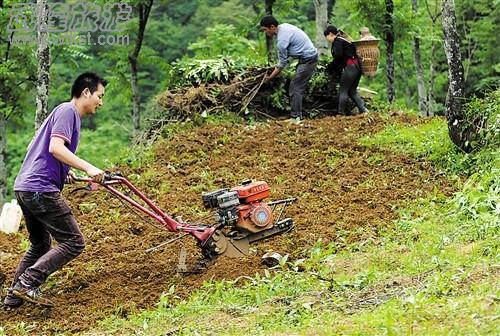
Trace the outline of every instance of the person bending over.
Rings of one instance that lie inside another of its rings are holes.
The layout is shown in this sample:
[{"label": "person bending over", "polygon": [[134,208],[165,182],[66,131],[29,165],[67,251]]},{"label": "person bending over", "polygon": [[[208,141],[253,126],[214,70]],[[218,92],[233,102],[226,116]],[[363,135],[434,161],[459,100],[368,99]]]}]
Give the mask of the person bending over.
[{"label": "person bending over", "polygon": [[295,58],[299,60],[294,77],[292,79],[289,87],[289,91],[291,110],[291,118],[295,118],[299,120],[303,117],[302,102],[304,93],[308,83],[315,71],[318,60],[318,52],[309,38],[302,30],[295,26],[287,23],[279,24],[276,18],[272,16],[265,16],[260,23],[261,29],[270,37],[276,36],[279,61],[273,71],[266,79],[268,81],[280,74],[283,69],[287,66],[289,57]]}]

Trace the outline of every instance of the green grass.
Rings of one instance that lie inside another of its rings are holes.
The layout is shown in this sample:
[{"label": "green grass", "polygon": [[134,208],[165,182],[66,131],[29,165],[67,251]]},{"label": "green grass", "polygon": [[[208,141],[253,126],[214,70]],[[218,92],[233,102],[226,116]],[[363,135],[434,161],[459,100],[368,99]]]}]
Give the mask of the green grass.
[{"label": "green grass", "polygon": [[[178,298],[174,286],[164,293],[156,309],[140,312],[125,319],[116,314],[101,322],[99,329],[89,333],[157,335],[173,332],[177,335],[436,335],[494,335],[500,333],[499,312],[500,277],[498,240],[500,220],[499,200],[500,180],[495,160],[482,160],[497,156],[498,149],[488,148],[481,152],[466,154],[456,151],[448,140],[443,121],[437,118],[419,126],[406,127],[393,125],[371,138],[362,140],[365,144],[397,150],[422,158],[428,158],[450,173],[457,173],[465,166],[476,171],[462,185],[461,191],[448,198],[437,190],[428,197],[410,202],[394,223],[389,223],[376,240],[356,242],[346,246],[346,242],[324,244],[321,240],[299,260],[284,260],[280,265],[261,276],[245,277],[231,281],[209,282],[185,300]],[[374,157],[369,164],[377,164],[380,158]],[[474,169],[471,162],[478,164]]]},{"label": "green grass", "polygon": [[381,132],[375,136],[365,136],[359,141],[364,145],[380,147],[411,155],[418,158],[425,158],[431,161],[437,166],[448,171],[459,172],[464,170],[464,164],[467,160],[468,156],[454,148],[453,144],[447,135],[448,130],[445,120],[440,118],[434,118],[423,124],[409,127],[403,127],[398,124],[389,125]]}]

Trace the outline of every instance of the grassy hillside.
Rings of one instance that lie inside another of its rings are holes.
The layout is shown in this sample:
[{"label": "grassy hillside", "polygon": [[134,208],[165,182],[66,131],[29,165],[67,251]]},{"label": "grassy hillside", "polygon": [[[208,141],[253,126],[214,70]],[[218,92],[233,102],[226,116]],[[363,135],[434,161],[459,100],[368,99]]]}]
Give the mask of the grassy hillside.
[{"label": "grassy hillside", "polygon": [[[175,285],[163,293],[157,308],[123,319],[116,316],[106,319],[98,330],[107,333],[198,335],[334,335],[338,334],[359,335],[397,335],[406,334],[429,335],[492,335],[499,334],[498,309],[500,275],[498,252],[500,217],[498,206],[500,185],[498,149],[487,149],[479,153],[468,155],[454,152],[446,134],[446,125],[442,119],[433,119],[426,123],[410,126],[391,123],[375,136],[366,136],[359,142],[378,148],[386,148],[431,161],[442,169],[438,174],[447,172],[461,191],[448,197],[437,189],[421,198],[406,201],[404,207],[398,211],[398,218],[386,224],[375,237],[347,244],[342,240],[326,242],[320,237],[304,258],[284,260],[280,265],[252,277],[240,277],[234,280],[209,282],[187,299],[177,298]],[[481,157],[490,157],[489,163],[477,166],[471,177],[456,178],[456,174],[467,164],[471,166]]]}]

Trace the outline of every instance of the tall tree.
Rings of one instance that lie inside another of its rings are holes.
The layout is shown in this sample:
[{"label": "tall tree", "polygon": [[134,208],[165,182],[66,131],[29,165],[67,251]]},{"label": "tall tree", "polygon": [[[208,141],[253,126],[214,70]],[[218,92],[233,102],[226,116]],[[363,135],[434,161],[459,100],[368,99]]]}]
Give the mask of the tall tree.
[{"label": "tall tree", "polygon": [[465,85],[464,72],[460,51],[459,38],[456,27],[456,21],[455,4],[454,0],[443,0],[442,5],[442,23],[444,35],[444,45],[448,67],[448,91],[446,99],[445,114],[447,120],[450,137],[455,144],[460,148],[467,151],[471,149],[468,140],[471,134],[467,134],[469,127],[467,127],[467,120],[464,114],[463,109]]},{"label": "tall tree", "polygon": [[434,9],[431,9],[429,4],[427,0],[425,0],[426,8],[432,23],[431,28],[431,46],[430,51],[429,74],[429,81],[427,103],[428,115],[432,117],[435,113],[435,107],[434,88],[436,76],[436,59],[437,45],[435,36],[436,26],[437,21],[441,15],[441,11],[438,4],[438,0],[434,0]]},{"label": "tall tree", "polygon": [[132,105],[132,116],[134,133],[137,133],[140,129],[140,98],[138,84],[138,59],[144,37],[144,33],[153,3],[153,0],[147,0],[138,2],[137,9],[139,16],[139,21],[137,35],[134,48],[128,57],[131,70]]},{"label": "tall tree", "polygon": [[318,52],[320,56],[326,55],[328,51],[327,42],[323,34],[323,33],[326,28],[328,20],[328,0],[314,0],[315,13],[316,29],[316,45]]},{"label": "tall tree", "polygon": [[49,12],[47,0],[37,0],[35,15],[37,19],[37,37],[38,47],[36,52],[36,56],[38,63],[38,76],[36,84],[37,93],[36,100],[35,129],[37,130],[42,124],[45,119],[48,115],[48,96],[49,80],[50,58],[50,51],[48,37],[48,18]]},{"label": "tall tree", "polygon": [[[273,38],[265,34],[266,38],[266,46],[268,58],[268,60],[270,63],[272,62]],[[275,0],[265,0],[265,14],[268,15],[273,15],[273,5]]]},{"label": "tall tree", "polygon": [[7,190],[7,179],[6,156],[6,107],[0,102],[0,205],[2,205],[5,199]]},{"label": "tall tree", "polygon": [[[4,203],[7,191],[7,171],[6,164],[7,160],[6,149],[7,144],[6,139],[6,131],[7,113],[8,107],[6,103],[7,99],[8,91],[6,87],[4,87],[4,78],[1,74],[0,77],[2,80],[2,87],[0,87],[0,207]],[[5,53],[0,60],[0,69],[4,70],[5,64],[8,60],[9,56],[10,45],[10,41],[6,41],[6,49]],[[0,0],[0,9],[4,9],[4,2]]]},{"label": "tall tree", "polygon": [[[423,116],[428,116],[426,89],[425,89],[423,68],[422,64],[420,46],[420,37],[416,33],[413,39],[413,51],[416,70],[418,100],[419,113]],[[417,18],[418,14],[418,7],[417,0],[412,0],[412,7],[413,13]]]},{"label": "tall tree", "polygon": [[385,17],[384,32],[386,48],[387,66],[387,96],[389,102],[393,102],[395,99],[395,77],[394,54],[394,42],[395,38],[394,31],[394,22],[393,18],[394,12],[394,4],[392,0],[385,0]]},{"label": "tall tree", "polygon": [[329,22],[333,12],[333,6],[334,6],[336,1],[334,0],[327,0],[327,14],[328,22]]}]

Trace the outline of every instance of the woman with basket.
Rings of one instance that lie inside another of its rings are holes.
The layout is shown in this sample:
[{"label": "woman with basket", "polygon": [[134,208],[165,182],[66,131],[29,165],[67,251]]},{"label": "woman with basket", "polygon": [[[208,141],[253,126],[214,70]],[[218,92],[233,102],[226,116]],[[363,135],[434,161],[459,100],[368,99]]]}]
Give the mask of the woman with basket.
[{"label": "woman with basket", "polygon": [[339,85],[339,93],[338,114],[343,115],[350,115],[350,111],[346,112],[345,110],[348,98],[352,99],[358,108],[360,113],[367,112],[363,100],[357,95],[357,88],[362,74],[360,61],[356,53],[356,50],[349,36],[334,26],[328,26],[324,32],[325,37],[332,45],[331,49],[333,60],[328,66],[328,70],[335,77],[340,78]]}]

